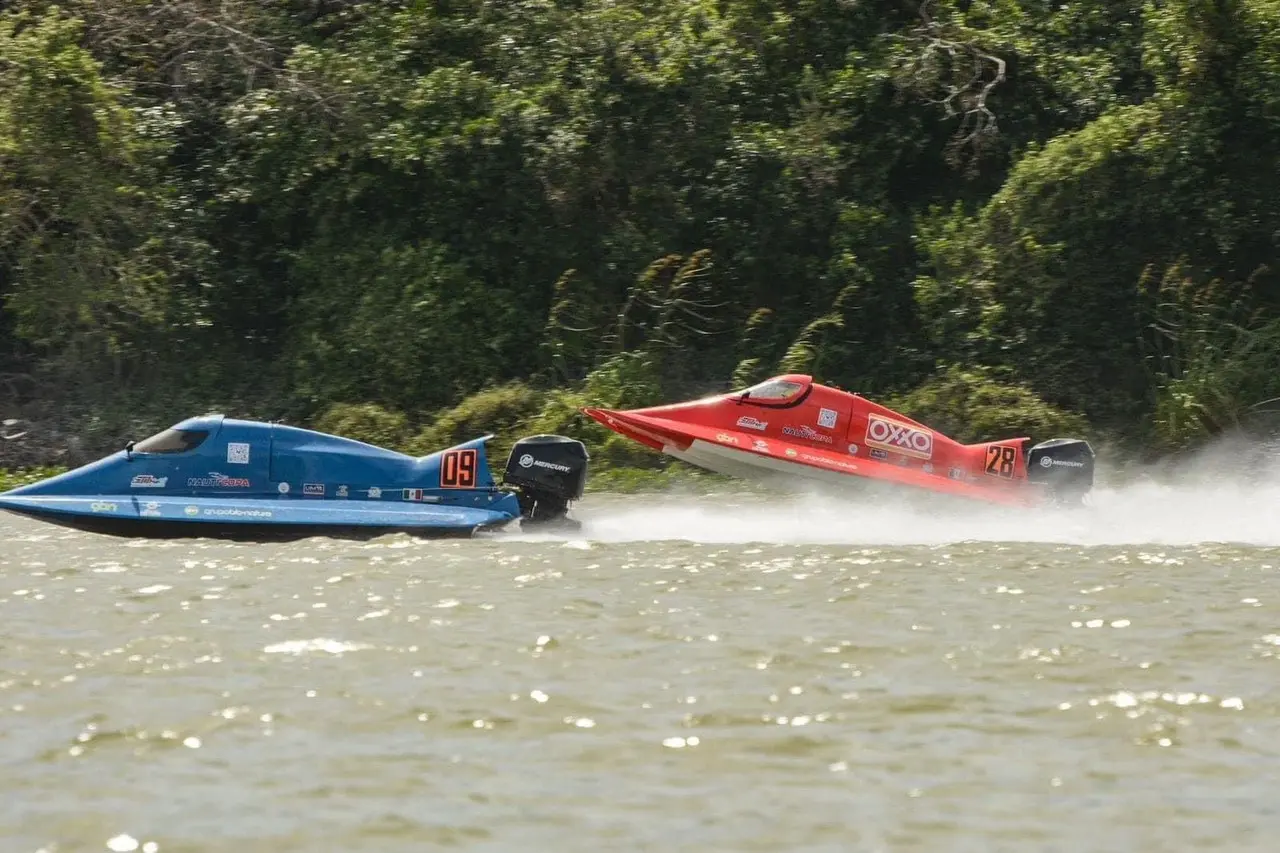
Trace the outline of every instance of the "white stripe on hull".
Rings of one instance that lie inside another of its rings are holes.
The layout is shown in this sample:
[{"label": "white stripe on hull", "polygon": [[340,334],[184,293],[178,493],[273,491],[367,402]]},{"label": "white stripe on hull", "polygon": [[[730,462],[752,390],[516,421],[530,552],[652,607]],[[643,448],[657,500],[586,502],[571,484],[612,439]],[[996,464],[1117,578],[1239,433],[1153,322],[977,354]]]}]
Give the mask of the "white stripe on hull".
[{"label": "white stripe on hull", "polygon": [[836,490],[846,495],[860,495],[864,497],[892,498],[895,503],[903,502],[940,508],[986,504],[979,499],[964,497],[852,474],[844,474],[832,470],[779,459],[701,440],[694,440],[685,452],[672,445],[663,446],[665,453],[688,464],[728,476],[759,482],[786,490],[803,489],[806,484],[822,486],[824,491]]},{"label": "white stripe on hull", "polygon": [[694,440],[685,452],[672,445],[664,446],[665,453],[686,463],[718,473],[743,479],[760,480],[772,483],[790,481],[794,485],[797,480],[811,480],[848,489],[861,489],[872,483],[871,479],[852,474],[844,474],[831,470],[779,459],[701,440]]}]

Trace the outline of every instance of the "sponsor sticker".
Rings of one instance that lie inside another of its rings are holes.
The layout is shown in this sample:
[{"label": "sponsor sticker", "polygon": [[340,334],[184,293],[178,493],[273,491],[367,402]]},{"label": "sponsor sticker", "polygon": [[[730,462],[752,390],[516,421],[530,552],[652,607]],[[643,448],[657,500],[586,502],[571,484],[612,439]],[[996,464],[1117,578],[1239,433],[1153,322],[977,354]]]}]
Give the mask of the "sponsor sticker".
[{"label": "sponsor sticker", "polygon": [[248,464],[250,461],[250,445],[246,443],[229,442],[227,446],[227,455],[226,460],[228,464]]},{"label": "sponsor sticker", "polygon": [[1040,464],[1044,468],[1058,467],[1081,468],[1085,468],[1085,463],[1077,461],[1072,461],[1056,459],[1049,457],[1042,457]]},{"label": "sponsor sticker", "polygon": [[833,440],[831,436],[820,433],[813,428],[807,425],[803,425],[799,427],[785,426],[782,430],[783,434],[819,443],[833,444]]},{"label": "sponsor sticker", "polygon": [[859,451],[859,447],[856,443],[848,444],[848,450],[849,454],[853,455],[857,455]]},{"label": "sponsor sticker", "polygon": [[403,489],[403,500],[408,501],[422,501],[424,497],[424,489]]},{"label": "sponsor sticker", "polygon": [[843,460],[835,460],[808,454],[801,454],[800,457],[803,461],[827,467],[835,467],[843,470],[854,471],[858,471],[858,466]]},{"label": "sponsor sticker", "polygon": [[111,502],[96,501],[90,504],[91,511],[96,512],[114,512],[118,511],[118,504]]},{"label": "sponsor sticker", "polygon": [[267,510],[228,508],[206,508],[203,512],[204,516],[217,517],[271,518],[273,515],[271,511]]},{"label": "sponsor sticker", "polygon": [[784,452],[789,457],[793,457],[793,458],[797,456],[797,451],[792,448],[786,448]]},{"label": "sponsor sticker", "polygon": [[716,436],[716,440],[729,445],[736,445],[740,443],[737,438],[726,433],[718,433]]},{"label": "sponsor sticker", "polygon": [[249,488],[251,484],[249,479],[243,478],[230,477],[219,472],[210,472],[207,477],[195,477],[187,479],[187,486],[192,487],[239,488]]},{"label": "sponsor sticker", "polygon": [[758,439],[753,441],[753,446],[755,450],[766,453],[769,452],[769,445],[763,440]]},{"label": "sponsor sticker", "polygon": [[750,416],[743,416],[738,419],[736,423],[738,427],[760,431],[764,431],[767,427],[767,423]]},{"label": "sponsor sticker", "polygon": [[168,477],[157,477],[151,474],[140,474],[133,477],[130,484],[132,488],[164,488],[167,482]]},{"label": "sponsor sticker", "polygon": [[187,516],[196,516],[199,512],[199,508],[195,506],[188,506],[183,510]]},{"label": "sponsor sticker", "polygon": [[922,466],[923,472],[927,474],[932,474],[934,470],[934,466],[929,462],[925,462]]},{"label": "sponsor sticker", "polygon": [[519,463],[523,468],[538,467],[563,473],[567,473],[572,470],[570,466],[537,459],[530,454],[525,454],[520,457]]},{"label": "sponsor sticker", "polygon": [[948,478],[954,480],[963,480],[965,477],[963,469],[954,467],[948,469]]},{"label": "sponsor sticker", "polygon": [[338,485],[336,492],[336,497],[343,498],[348,497],[348,487],[345,485]]},{"label": "sponsor sticker", "polygon": [[819,414],[817,423],[821,428],[831,429],[835,427],[837,422],[838,416],[836,411],[825,408],[821,408]]},{"label": "sponsor sticker", "polygon": [[870,457],[879,460],[884,460],[888,458],[888,452],[881,449],[872,448],[869,452]]},{"label": "sponsor sticker", "polygon": [[323,496],[325,493],[325,484],[308,483],[303,485],[303,495]]},{"label": "sponsor sticker", "polygon": [[877,415],[869,415],[865,443],[914,457],[925,459],[932,458],[933,438],[932,432]]},{"label": "sponsor sticker", "polygon": [[382,495],[382,490],[378,487],[370,487],[367,492],[369,499],[380,499]]},{"label": "sponsor sticker", "polygon": [[140,511],[140,515],[151,517],[160,516],[161,514],[160,504],[154,501],[150,501],[145,503],[143,507]]},{"label": "sponsor sticker", "polygon": [[282,482],[278,484],[277,489],[280,494],[288,494],[290,491],[290,484],[286,482]]}]

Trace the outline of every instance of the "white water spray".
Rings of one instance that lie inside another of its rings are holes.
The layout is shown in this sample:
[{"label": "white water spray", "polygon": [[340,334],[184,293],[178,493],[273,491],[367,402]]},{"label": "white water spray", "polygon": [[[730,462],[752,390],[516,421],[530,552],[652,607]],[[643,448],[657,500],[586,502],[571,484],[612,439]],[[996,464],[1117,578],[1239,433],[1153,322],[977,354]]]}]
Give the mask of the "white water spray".
[{"label": "white water spray", "polygon": [[975,541],[1113,545],[1144,544],[1176,546],[1209,543],[1231,543],[1280,547],[1280,456],[1257,447],[1222,442],[1176,465],[1118,474],[1101,465],[1097,484],[1085,508],[1031,510],[949,502],[942,505],[926,496],[863,497],[804,492],[773,496],[727,489],[719,495],[591,495],[574,513],[585,522],[580,535],[567,538],[604,542],[678,540],[712,543],[836,544],[865,545],[931,545]]}]

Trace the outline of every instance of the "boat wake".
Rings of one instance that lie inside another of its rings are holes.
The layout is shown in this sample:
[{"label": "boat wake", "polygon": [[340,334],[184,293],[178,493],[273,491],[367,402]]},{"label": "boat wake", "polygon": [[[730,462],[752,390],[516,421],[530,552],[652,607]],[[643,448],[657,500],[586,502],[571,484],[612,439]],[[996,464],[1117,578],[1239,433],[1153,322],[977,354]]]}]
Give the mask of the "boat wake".
[{"label": "boat wake", "polygon": [[982,505],[939,505],[929,499],[837,496],[813,492],[766,496],[746,491],[700,496],[673,494],[639,496],[593,495],[575,512],[584,523],[582,533],[567,538],[600,542],[683,541],[710,543],[841,544],[858,545],[935,545],[977,541],[1109,545],[1149,544],[1174,546],[1210,543],[1231,543],[1280,547],[1280,456],[1219,446],[1182,463],[1179,468],[1101,473],[1088,507],[1069,509],[1020,510]]}]

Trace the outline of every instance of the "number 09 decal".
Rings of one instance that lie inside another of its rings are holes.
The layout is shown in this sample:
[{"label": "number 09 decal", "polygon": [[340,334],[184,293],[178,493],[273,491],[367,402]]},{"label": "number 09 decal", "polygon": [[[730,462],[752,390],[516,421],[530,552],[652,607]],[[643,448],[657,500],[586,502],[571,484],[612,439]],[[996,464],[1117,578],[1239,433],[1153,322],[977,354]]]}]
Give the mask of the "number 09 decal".
[{"label": "number 09 decal", "polygon": [[1006,479],[1010,479],[1014,476],[1016,455],[1015,447],[1004,445],[997,445],[986,448],[986,457],[985,472],[990,475]]},{"label": "number 09 decal", "polygon": [[440,469],[440,488],[471,488],[475,487],[477,476],[477,451],[472,449],[446,451],[442,457]]}]

